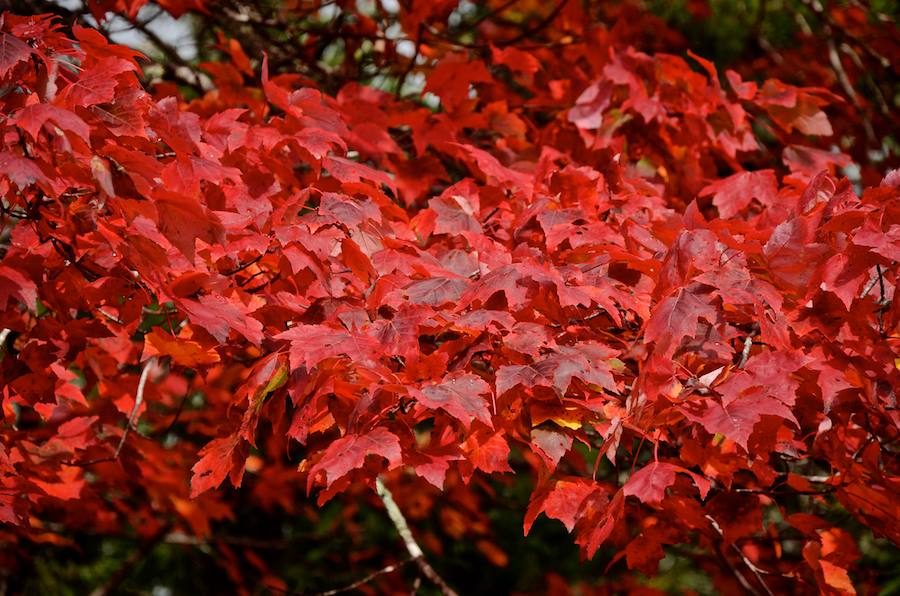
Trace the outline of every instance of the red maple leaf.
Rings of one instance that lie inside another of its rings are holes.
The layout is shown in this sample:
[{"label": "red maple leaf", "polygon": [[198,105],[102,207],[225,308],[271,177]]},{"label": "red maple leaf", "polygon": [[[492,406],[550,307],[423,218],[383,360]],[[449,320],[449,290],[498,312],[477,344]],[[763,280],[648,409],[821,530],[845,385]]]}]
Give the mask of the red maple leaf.
[{"label": "red maple leaf", "polygon": [[383,428],[377,427],[364,434],[352,434],[336,440],[330,444],[319,462],[310,469],[308,478],[307,489],[309,491],[319,472],[325,471],[326,487],[330,487],[335,480],[364,465],[367,455],[372,454],[381,456],[388,460],[388,469],[392,469],[401,463],[401,453],[400,442],[397,436]]},{"label": "red maple leaf", "polygon": [[410,388],[410,394],[427,407],[435,409],[442,409],[461,422],[468,431],[473,419],[479,420],[489,427],[493,428],[488,402],[483,395],[491,395],[491,388],[485,381],[470,373],[454,372],[443,378],[441,382],[423,385],[420,390]]},{"label": "red maple leaf", "polygon": [[721,218],[730,218],[744,210],[754,198],[760,203],[767,206],[776,204],[778,197],[778,183],[773,170],[760,170],[751,172],[741,172],[715,182],[707,186],[699,192],[699,196],[713,195],[713,203],[718,209]]}]

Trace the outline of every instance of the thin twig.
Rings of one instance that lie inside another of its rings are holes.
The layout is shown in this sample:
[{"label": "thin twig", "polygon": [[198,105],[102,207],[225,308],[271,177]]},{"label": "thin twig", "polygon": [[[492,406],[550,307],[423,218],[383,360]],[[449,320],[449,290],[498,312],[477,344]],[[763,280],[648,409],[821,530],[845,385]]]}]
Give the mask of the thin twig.
[{"label": "thin twig", "polygon": [[425,559],[423,552],[413,537],[404,516],[394,501],[390,492],[379,477],[376,480],[376,492],[384,504],[388,514],[398,531],[412,559],[427,578],[435,584],[444,596],[458,596],[456,592],[451,588],[447,584]]},{"label": "thin twig", "polygon": [[145,306],[146,307],[142,307],[142,314],[154,316],[177,314],[177,309],[170,310],[164,309],[159,310],[150,308]]},{"label": "thin twig", "polygon": [[521,0],[508,0],[508,1],[471,22],[464,27],[451,31],[455,35],[460,35],[474,29],[484,21],[497,16],[511,6],[520,1]]},{"label": "thin twig", "polygon": [[747,580],[737,567],[729,560],[721,550],[721,549],[717,544],[716,549],[721,560],[725,562],[726,566],[728,567],[739,582],[744,588],[746,590],[754,596],[762,596]]},{"label": "thin twig", "polygon": [[344,587],[314,594],[309,594],[293,591],[286,591],[270,585],[268,589],[273,589],[287,596],[332,596],[358,588],[370,582],[377,577],[397,570],[401,567],[412,561],[414,559],[407,559],[396,564],[390,565],[384,568],[371,573],[365,577]]},{"label": "thin twig", "polygon": [[784,63],[784,58],[772,45],[767,39],[761,35],[757,37],[757,41],[761,49],[763,49],[776,64],[781,65]]},{"label": "thin twig", "polygon": [[[172,46],[164,40],[147,26],[152,19],[145,21],[137,21],[132,24],[133,28],[147,37],[149,41],[157,47],[162,53],[166,55],[166,59],[179,65],[193,69],[190,65],[179,53],[176,48]],[[159,16],[160,13],[155,16]]]},{"label": "thin twig", "polygon": [[890,109],[882,91],[876,82],[868,68],[864,65],[856,50],[846,43],[842,43],[840,46],[841,51],[847,55],[860,71],[865,73],[866,82],[876,101],[882,114],[889,115]]},{"label": "thin twig", "polygon": [[264,256],[270,252],[268,249],[266,252],[259,255],[248,262],[242,265],[240,265],[234,269],[230,271],[221,273],[221,275],[230,276],[246,269],[260,261]]},{"label": "thin twig", "polygon": [[534,27],[521,33],[510,40],[495,44],[498,47],[505,47],[513,45],[520,41],[525,39],[538,32],[549,24],[558,16],[569,0],[561,0],[552,12],[542,21]]},{"label": "thin twig", "polygon": [[419,24],[416,38],[414,55],[398,79],[396,97],[401,99],[402,88],[408,76],[414,67],[418,59],[421,45],[423,40],[423,36],[425,29],[425,23],[423,22]]},{"label": "thin twig", "polygon": [[821,3],[817,0],[802,0],[800,1],[812,10],[827,23],[839,31],[841,35],[859,45],[862,49],[879,63],[882,68],[890,69],[891,61],[864,41],[851,32],[831,17],[829,13],[825,11]]},{"label": "thin twig", "polygon": [[108,313],[102,309],[98,307],[97,311],[102,315],[111,321],[120,325],[124,325],[124,322],[118,318]]},{"label": "thin twig", "polygon": [[[756,596],[760,596],[758,591],[754,588],[733,564],[728,559],[720,549],[718,549],[721,557],[745,589]],[[757,567],[750,562],[743,553],[735,544],[730,545],[735,549],[769,596],[774,596],[774,595],[762,578]],[[724,533],[714,518],[708,515],[704,516],[709,520],[712,526],[724,540]]]},{"label": "thin twig", "polygon": [[830,26],[826,26],[824,30],[827,37],[827,41],[829,60],[836,75],[840,85],[856,109],[862,122],[867,138],[872,146],[877,146],[878,142],[871,121],[862,106],[857,93],[850,81],[849,77],[845,70],[838,54],[836,42],[831,34],[832,31]]},{"label": "thin twig", "polygon": [[144,392],[147,380],[151,369],[155,363],[158,357],[154,356],[149,359],[145,364],[140,377],[135,400],[135,404],[130,415],[122,436],[113,456],[98,459],[87,462],[65,462],[65,465],[69,465],[83,467],[103,462],[116,461],[119,457],[124,446],[127,437],[129,433],[134,426],[135,419],[143,402]]},{"label": "thin twig", "polygon": [[0,350],[8,354],[6,350],[5,345],[7,338],[11,332],[11,329],[7,328],[3,328],[5,329],[0,330]]},{"label": "thin twig", "polygon": [[748,336],[745,340],[743,348],[742,353],[741,359],[738,365],[738,370],[743,370],[749,358],[752,345],[753,339],[758,333],[758,329],[754,329]]},{"label": "thin twig", "polygon": [[153,356],[146,362],[139,381],[134,406],[122,437],[114,455],[114,459],[118,458],[124,445],[129,430],[133,428],[136,417],[143,402],[145,386],[151,369],[156,363],[157,357]]},{"label": "thin twig", "polygon": [[376,571],[361,579],[345,587],[320,593],[314,596],[333,596],[337,594],[355,589],[363,585],[368,583],[372,580],[381,575],[393,572],[413,559],[408,559],[406,560],[394,565],[390,565],[380,570]]},{"label": "thin twig", "polygon": [[182,398],[171,422],[163,429],[154,433],[151,438],[156,438],[160,436],[164,435],[170,431],[175,425],[177,423],[185,405],[188,397],[186,392]]},{"label": "thin twig", "polygon": [[873,277],[870,281],[866,286],[860,296],[860,300],[861,299],[865,298],[868,294],[878,282],[878,277]]},{"label": "thin twig", "polygon": [[763,571],[757,567],[746,557],[742,551],[736,544],[731,544],[732,548],[737,552],[745,564],[751,571],[765,590],[770,596],[775,596],[764,581],[762,575],[764,572],[768,575],[774,575]]}]

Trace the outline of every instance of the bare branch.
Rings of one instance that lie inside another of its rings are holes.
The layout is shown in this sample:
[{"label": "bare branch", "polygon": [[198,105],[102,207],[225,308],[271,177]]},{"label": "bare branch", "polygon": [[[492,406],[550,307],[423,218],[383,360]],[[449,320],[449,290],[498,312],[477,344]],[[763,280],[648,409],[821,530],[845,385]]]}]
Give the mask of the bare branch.
[{"label": "bare branch", "polygon": [[753,339],[759,332],[758,329],[754,329],[748,336],[745,340],[743,348],[742,353],[741,359],[738,365],[738,370],[743,370],[749,358],[752,345]]},{"label": "bare branch", "polygon": [[860,296],[861,299],[866,297],[868,294],[878,282],[878,277],[874,277],[866,286]]},{"label": "bare branch", "polygon": [[381,575],[393,572],[413,559],[409,559],[394,565],[390,565],[380,570],[374,572],[356,582],[342,588],[319,593],[314,596],[333,596],[337,594],[355,589],[369,582],[375,578]]},{"label": "bare branch", "polygon": [[124,322],[118,318],[112,315],[100,308],[96,310],[102,315],[111,321],[115,323],[120,325],[124,325]]},{"label": "bare branch", "polygon": [[549,25],[560,13],[568,2],[570,0],[561,0],[550,14],[542,21],[537,25],[530,29],[523,32],[511,39],[504,42],[495,44],[498,47],[506,47],[512,45],[533,35]]},{"label": "bare branch", "polygon": [[274,589],[280,592],[286,596],[334,596],[338,594],[356,589],[368,583],[377,577],[397,570],[414,559],[407,559],[396,564],[390,565],[384,568],[371,573],[365,577],[344,587],[314,594],[308,595],[304,593],[289,591],[285,591],[269,585],[269,589]]},{"label": "bare branch", "polygon": [[422,43],[425,29],[425,23],[423,22],[419,24],[419,25],[415,42],[415,50],[414,54],[411,58],[409,63],[398,79],[396,96],[399,98],[401,97],[402,88],[409,74],[413,69],[420,54],[420,47]]},{"label": "bare branch", "polygon": [[444,596],[458,596],[456,592],[450,587],[446,583],[424,558],[424,553],[414,539],[405,518],[394,501],[390,492],[379,477],[376,480],[376,489],[378,495],[384,504],[388,514],[398,531],[410,555],[423,574],[437,586]]},{"label": "bare branch", "polygon": [[153,356],[145,364],[140,377],[135,400],[135,404],[130,415],[122,436],[113,456],[98,459],[87,462],[63,462],[68,465],[84,467],[98,463],[112,461],[116,461],[119,457],[124,446],[127,436],[134,426],[135,419],[143,402],[144,392],[150,371],[156,363],[157,357]]},{"label": "bare branch", "polygon": [[840,46],[840,50],[848,56],[854,64],[860,71],[865,73],[865,80],[882,114],[886,115],[890,113],[890,109],[882,91],[876,83],[872,73],[866,68],[858,54],[851,46],[843,42]]},{"label": "bare branch", "polygon": [[[737,551],[741,558],[754,575],[767,594],[770,596],[775,596],[763,579],[760,570],[748,560],[741,550],[734,544],[730,545]],[[747,580],[733,564],[720,551],[721,556],[743,587],[754,595],[759,596],[758,592]],[[724,540],[724,535],[722,530],[714,518],[708,515],[704,516],[710,521],[712,526]]]},{"label": "bare branch", "polygon": [[829,60],[840,84],[859,114],[868,140],[875,147],[878,143],[871,121],[866,113],[863,109],[858,96],[844,68],[837,51],[837,46],[831,32],[830,26],[826,26],[825,31],[828,38],[827,41]]}]

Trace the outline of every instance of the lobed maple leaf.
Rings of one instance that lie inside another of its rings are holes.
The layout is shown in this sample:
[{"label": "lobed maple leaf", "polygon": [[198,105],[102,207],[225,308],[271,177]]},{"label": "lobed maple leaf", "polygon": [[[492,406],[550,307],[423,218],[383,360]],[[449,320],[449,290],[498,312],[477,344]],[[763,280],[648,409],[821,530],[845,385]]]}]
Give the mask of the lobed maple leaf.
[{"label": "lobed maple leaf", "polygon": [[490,83],[493,79],[482,61],[478,60],[470,61],[466,53],[451,52],[438,61],[433,74],[428,80],[424,92],[431,92],[441,98],[443,104],[449,112],[453,112],[464,100],[468,98],[470,85],[474,83]]},{"label": "lobed maple leaf", "polygon": [[49,120],[55,123],[60,129],[70,131],[88,143],[91,129],[89,125],[80,117],[72,111],[48,104],[39,103],[24,107],[16,112],[10,119],[10,123],[13,123],[30,134],[34,140],[38,140],[40,131]]},{"label": "lobed maple leaf", "polygon": [[0,154],[0,172],[7,177],[21,189],[34,182],[49,183],[49,179],[40,168],[32,160],[18,156],[8,151],[2,151]]},{"label": "lobed maple leaf", "polygon": [[0,77],[5,77],[10,70],[19,63],[29,59],[32,53],[32,49],[27,44],[17,37],[9,33],[4,32],[0,34]]},{"label": "lobed maple leaf", "polygon": [[200,460],[192,467],[193,475],[191,481],[191,499],[196,498],[206,490],[217,488],[228,476],[234,486],[239,487],[243,478],[245,463],[249,450],[249,446],[246,441],[237,435],[214,439],[199,452]]},{"label": "lobed maple leaf", "polygon": [[10,297],[16,297],[30,309],[35,310],[37,306],[37,285],[20,272],[10,267],[4,266],[0,266],[0,305],[6,306]]},{"label": "lobed maple leaf", "polygon": [[682,404],[679,409],[688,419],[698,423],[708,432],[713,435],[719,434],[735,442],[746,450],[751,435],[763,416],[774,416],[791,422],[799,428],[799,424],[791,411],[782,401],[768,395],[764,387],[754,387],[741,393],[740,398],[724,405],[712,400],[693,401]]},{"label": "lobed maple leaf", "polygon": [[[497,546],[485,508],[497,504],[497,480],[534,489],[525,517],[526,534],[541,512],[562,521],[588,558],[606,544],[616,547],[612,562],[653,575],[668,544],[688,543],[692,561],[706,564],[713,591],[732,591],[741,561],[731,546],[714,558],[719,544],[739,545],[744,561],[768,572],[748,581],[771,593],[875,591],[875,570],[853,564],[860,550],[841,517],[827,514],[838,503],[853,520],[894,541],[897,536],[897,467],[890,457],[900,373],[896,367],[898,303],[894,296],[900,258],[896,177],[868,155],[853,126],[864,104],[843,103],[823,87],[840,78],[797,57],[822,40],[779,49],[787,76],[802,72],[806,88],[780,83],[758,66],[764,59],[732,65],[727,93],[715,66],[630,5],[593,5],[590,14],[578,2],[526,12],[498,5],[473,17],[452,2],[403,5],[395,19],[378,20],[342,3],[340,15],[323,28],[304,16],[304,43],[264,60],[256,82],[250,49],[259,45],[218,36],[231,62],[210,62],[202,66],[215,85],[185,100],[169,81],[155,81],[151,96],[137,78],[137,53],[73,25],[70,40],[49,16],[0,15],[0,75],[12,91],[1,96],[0,381],[4,422],[0,447],[0,516],[12,566],[33,552],[14,546],[60,539],[46,529],[60,523],[66,534],[78,531],[77,519],[94,519],[101,535],[126,528],[152,535],[156,526],[184,525],[199,535],[224,533],[241,493],[211,491],[227,477],[246,484],[250,506],[296,518],[298,480],[320,486],[319,503],[345,492],[344,504],[366,504],[358,495],[380,473],[413,526],[435,514],[448,536],[464,536],[496,565],[515,565]],[[421,78],[441,108],[360,84],[357,73],[397,82]],[[868,40],[860,7],[825,6],[821,12],[848,33]],[[823,492],[821,518],[796,511],[797,496]],[[853,158],[866,191],[857,196],[852,182],[833,175]],[[345,45],[323,84],[319,49]],[[635,591],[628,573],[608,576],[610,592]],[[246,559],[275,587],[268,563],[245,548]],[[545,588],[554,594],[579,591],[548,575]],[[794,527],[806,547],[779,550]],[[413,533],[437,553],[442,534]],[[117,8],[108,0],[90,4],[95,17]],[[134,416],[154,430],[144,436],[130,432]],[[237,592],[244,563],[227,565]],[[877,36],[879,52],[891,57],[891,36]],[[757,137],[758,122],[771,122],[778,134]],[[761,525],[777,508],[787,524]],[[825,135],[841,139],[847,154],[837,153]],[[449,52],[445,42],[457,35],[466,45]],[[284,455],[303,451],[299,470]],[[305,74],[286,72],[287,65],[305,65]],[[132,17],[141,1],[124,4]]]},{"label": "lobed maple leaf", "polygon": [[276,336],[276,338],[290,340],[290,358],[291,368],[296,369],[304,365],[308,371],[316,364],[326,359],[345,354],[354,361],[374,358],[382,351],[382,347],[378,339],[357,331],[350,332],[327,325],[307,325],[290,329]]},{"label": "lobed maple leaf", "polygon": [[609,503],[609,497],[607,492],[590,479],[578,478],[563,478],[555,481],[552,486],[545,485],[533,493],[525,516],[524,529],[526,536],[529,532],[539,514],[544,513],[550,518],[562,521],[568,531],[572,532],[579,520],[595,511],[605,509]]},{"label": "lobed maple leaf", "polygon": [[644,335],[645,341],[658,343],[665,346],[664,356],[671,356],[675,351],[682,340],[687,337],[694,337],[701,317],[714,324],[718,318],[716,310],[707,297],[699,295],[688,289],[680,289],[676,295],[669,296],[662,301],[653,312],[647,324]]},{"label": "lobed maple leaf", "polygon": [[350,472],[363,466],[367,455],[372,454],[381,456],[388,460],[388,470],[397,467],[401,462],[401,449],[398,437],[382,427],[377,427],[364,434],[352,434],[336,440],[330,444],[319,462],[310,469],[308,478],[307,487],[308,493],[320,470],[324,471],[326,487],[330,487],[334,481]]},{"label": "lobed maple leaf", "polygon": [[699,196],[713,195],[713,203],[718,209],[721,218],[730,218],[738,214],[749,205],[754,198],[760,203],[767,206],[776,204],[778,197],[778,183],[773,170],[761,170],[750,172],[740,172],[715,182],[707,186],[700,191]]},{"label": "lobed maple leaf", "polygon": [[84,107],[113,101],[115,97],[114,92],[118,82],[114,77],[124,73],[138,70],[137,66],[131,61],[111,56],[103,59],[80,76],[78,80],[66,88],[63,95],[65,106],[70,108],[77,107]]},{"label": "lobed maple leaf", "polygon": [[466,430],[470,429],[472,420],[479,420],[492,429],[493,424],[488,406],[488,402],[482,395],[491,395],[491,388],[484,380],[470,373],[460,372],[455,372],[447,375],[438,383],[422,384],[421,389],[410,389],[410,394],[426,407],[436,409],[440,408],[461,422]]}]

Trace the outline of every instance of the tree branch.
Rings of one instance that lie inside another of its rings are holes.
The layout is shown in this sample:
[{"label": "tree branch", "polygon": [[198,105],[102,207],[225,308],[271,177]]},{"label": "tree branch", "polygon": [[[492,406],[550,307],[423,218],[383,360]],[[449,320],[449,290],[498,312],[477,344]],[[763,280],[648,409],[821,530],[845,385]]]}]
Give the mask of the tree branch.
[{"label": "tree branch", "polygon": [[743,370],[749,358],[752,346],[753,338],[758,334],[758,330],[754,329],[748,336],[745,340],[743,348],[742,353],[741,359],[738,365],[738,370]]},{"label": "tree branch", "polygon": [[495,44],[496,47],[506,47],[515,44],[520,41],[525,39],[538,32],[548,25],[558,16],[569,0],[561,0],[552,12],[542,21],[534,27],[521,33],[510,40],[500,43]]},{"label": "tree branch", "polygon": [[98,459],[87,462],[63,462],[67,465],[83,467],[103,462],[114,461],[118,459],[123,448],[126,439],[131,429],[133,428],[135,419],[143,402],[144,391],[149,373],[154,364],[156,363],[157,357],[153,356],[145,364],[140,377],[135,400],[135,404],[130,415],[122,436],[113,456]]},{"label": "tree branch", "polygon": [[369,582],[375,578],[381,575],[393,572],[413,559],[408,559],[406,560],[394,565],[390,565],[380,570],[378,570],[351,584],[342,588],[331,590],[317,594],[316,596],[333,596],[337,594],[355,589]]},{"label": "tree branch", "polygon": [[[775,596],[763,579],[761,574],[761,570],[751,563],[740,549],[734,543],[732,546],[737,552],[745,564],[755,576],[757,580],[769,596]],[[722,558],[726,563],[739,581],[747,590],[756,595],[759,594],[739,571],[727,558],[720,550],[720,554]],[[724,535],[722,530],[716,521],[710,515],[704,516],[710,521],[712,526],[724,540]]]},{"label": "tree branch", "polygon": [[378,495],[384,504],[388,514],[398,531],[411,557],[424,575],[435,584],[444,596],[458,596],[456,592],[448,585],[425,559],[423,552],[415,540],[402,513],[394,501],[390,492],[379,477],[376,480],[376,489]]},{"label": "tree branch", "polygon": [[384,568],[371,573],[365,577],[344,587],[310,595],[303,593],[291,591],[285,591],[278,588],[269,587],[269,589],[274,589],[280,592],[286,596],[332,596],[355,589],[371,581],[377,577],[395,571],[401,567],[412,561],[412,559],[407,559],[396,564],[390,565]]}]

